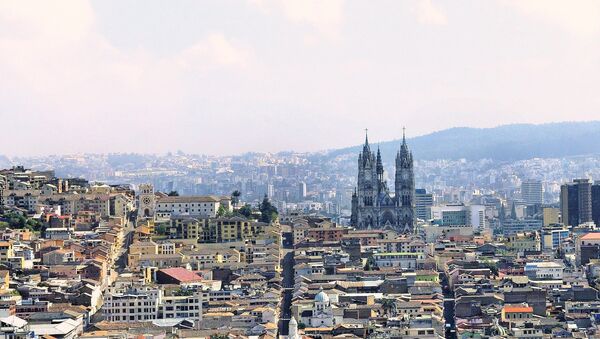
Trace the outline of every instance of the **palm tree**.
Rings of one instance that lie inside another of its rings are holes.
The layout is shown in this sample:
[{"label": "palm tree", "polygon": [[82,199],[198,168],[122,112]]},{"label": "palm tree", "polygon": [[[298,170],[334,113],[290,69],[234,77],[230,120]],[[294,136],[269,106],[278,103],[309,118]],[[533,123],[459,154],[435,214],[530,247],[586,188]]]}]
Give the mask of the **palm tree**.
[{"label": "palm tree", "polygon": [[387,298],[382,300],[381,304],[385,315],[389,316],[394,317],[397,315],[397,309],[396,300],[394,299],[389,299]]}]

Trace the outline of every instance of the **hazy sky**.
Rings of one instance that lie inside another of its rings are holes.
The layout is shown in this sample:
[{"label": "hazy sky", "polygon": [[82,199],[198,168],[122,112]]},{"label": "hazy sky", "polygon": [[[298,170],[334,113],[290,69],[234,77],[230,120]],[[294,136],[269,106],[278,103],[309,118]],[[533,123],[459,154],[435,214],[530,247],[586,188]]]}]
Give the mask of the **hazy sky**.
[{"label": "hazy sky", "polygon": [[193,153],[230,154],[248,151],[317,150],[361,143],[366,126],[372,141],[399,138],[404,124],[410,137],[454,126],[489,127],[505,123],[600,119],[600,1],[507,0],[437,1],[252,0],[178,1],[23,1],[0,0],[0,154],[27,155],[58,153],[131,151],[153,153],[180,150]]}]

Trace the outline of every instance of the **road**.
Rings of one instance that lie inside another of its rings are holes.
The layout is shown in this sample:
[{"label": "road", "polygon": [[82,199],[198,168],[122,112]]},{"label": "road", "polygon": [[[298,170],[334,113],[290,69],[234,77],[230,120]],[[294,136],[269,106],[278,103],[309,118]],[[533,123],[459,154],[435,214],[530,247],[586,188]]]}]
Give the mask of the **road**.
[{"label": "road", "polygon": [[131,245],[133,238],[134,222],[128,218],[126,226],[124,230],[124,236],[123,245],[120,251],[119,256],[115,263],[115,268],[118,273],[122,273],[127,266],[127,259],[130,245]]},{"label": "road", "polygon": [[285,232],[283,241],[283,256],[281,264],[283,268],[282,276],[283,278],[283,296],[281,304],[279,326],[279,335],[288,335],[289,320],[291,315],[291,307],[294,283],[294,266],[295,264],[292,237],[292,233]]},{"label": "road", "polygon": [[446,329],[445,333],[445,337],[449,339],[457,339],[457,335],[455,325],[455,302],[454,295],[453,291],[449,288],[449,283],[445,274],[440,272],[440,280],[443,288],[444,298],[444,316]]}]

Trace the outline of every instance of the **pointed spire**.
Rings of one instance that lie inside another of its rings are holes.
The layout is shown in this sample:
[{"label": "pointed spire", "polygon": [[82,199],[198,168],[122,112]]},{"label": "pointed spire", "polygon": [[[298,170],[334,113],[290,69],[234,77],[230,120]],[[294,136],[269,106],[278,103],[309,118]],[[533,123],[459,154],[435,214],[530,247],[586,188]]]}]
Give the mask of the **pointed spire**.
[{"label": "pointed spire", "polygon": [[368,128],[365,128],[365,144],[367,147],[369,143],[368,142]]},{"label": "pointed spire", "polygon": [[405,133],[405,128],[403,125],[403,144],[406,144]]}]

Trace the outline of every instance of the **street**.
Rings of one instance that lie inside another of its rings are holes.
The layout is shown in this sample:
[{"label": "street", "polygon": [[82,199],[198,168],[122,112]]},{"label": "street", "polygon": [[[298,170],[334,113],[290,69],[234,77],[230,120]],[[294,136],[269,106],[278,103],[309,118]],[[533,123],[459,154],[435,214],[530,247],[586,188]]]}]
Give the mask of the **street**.
[{"label": "street", "polygon": [[279,335],[288,335],[288,325],[291,314],[291,307],[294,283],[294,267],[295,263],[292,237],[292,233],[287,232],[282,234],[284,235],[283,243],[284,253],[282,261],[283,273],[282,271],[283,281],[283,287],[284,287],[282,300],[281,304],[279,326]]}]

